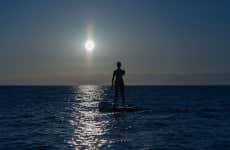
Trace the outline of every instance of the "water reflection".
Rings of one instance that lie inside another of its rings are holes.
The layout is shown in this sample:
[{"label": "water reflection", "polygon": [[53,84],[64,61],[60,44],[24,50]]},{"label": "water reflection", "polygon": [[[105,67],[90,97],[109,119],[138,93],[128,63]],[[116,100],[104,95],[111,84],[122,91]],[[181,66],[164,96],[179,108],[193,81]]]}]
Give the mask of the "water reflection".
[{"label": "water reflection", "polygon": [[104,120],[102,120],[102,118],[101,114],[99,114],[97,107],[99,102],[103,97],[104,91],[102,87],[96,86],[80,86],[76,89],[76,93],[77,93],[75,98],[76,102],[72,104],[73,110],[72,114],[73,118],[69,120],[70,124],[74,127],[74,133],[72,137],[68,142],[70,145],[76,149],[97,149],[109,142],[102,138],[102,137],[107,131],[106,125],[109,123]]}]

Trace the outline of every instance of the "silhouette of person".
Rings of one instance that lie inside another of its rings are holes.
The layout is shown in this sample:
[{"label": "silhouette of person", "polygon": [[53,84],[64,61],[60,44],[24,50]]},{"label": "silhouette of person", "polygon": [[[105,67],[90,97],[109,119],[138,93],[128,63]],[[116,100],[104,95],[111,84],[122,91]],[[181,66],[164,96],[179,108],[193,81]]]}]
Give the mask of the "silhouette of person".
[{"label": "silhouette of person", "polygon": [[125,75],[125,71],[121,69],[121,64],[122,66],[121,62],[117,62],[117,69],[113,72],[112,83],[112,88],[114,85],[114,77],[115,79],[115,91],[114,104],[114,108],[118,107],[117,106],[118,93],[119,94],[120,94],[122,98],[122,104],[124,108],[125,106],[125,93],[123,77]]}]

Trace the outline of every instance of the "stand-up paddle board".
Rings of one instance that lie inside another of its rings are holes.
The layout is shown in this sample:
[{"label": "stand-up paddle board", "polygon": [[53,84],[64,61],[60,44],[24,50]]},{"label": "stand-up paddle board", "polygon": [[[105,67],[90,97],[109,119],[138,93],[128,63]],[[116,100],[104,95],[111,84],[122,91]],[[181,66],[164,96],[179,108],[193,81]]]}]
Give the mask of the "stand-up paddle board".
[{"label": "stand-up paddle board", "polygon": [[135,112],[139,110],[138,108],[133,106],[129,106],[121,107],[122,106],[116,107],[114,108],[112,104],[108,102],[102,102],[100,103],[99,104],[99,111],[102,112]]}]

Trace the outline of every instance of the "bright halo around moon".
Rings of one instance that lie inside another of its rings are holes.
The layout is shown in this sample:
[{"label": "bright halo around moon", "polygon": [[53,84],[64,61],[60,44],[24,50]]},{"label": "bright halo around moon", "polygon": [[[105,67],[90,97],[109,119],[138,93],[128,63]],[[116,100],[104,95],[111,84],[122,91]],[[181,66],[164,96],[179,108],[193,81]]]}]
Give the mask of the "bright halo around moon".
[{"label": "bright halo around moon", "polygon": [[85,50],[89,52],[92,52],[94,50],[95,46],[95,45],[94,41],[90,40],[89,40],[85,42]]}]

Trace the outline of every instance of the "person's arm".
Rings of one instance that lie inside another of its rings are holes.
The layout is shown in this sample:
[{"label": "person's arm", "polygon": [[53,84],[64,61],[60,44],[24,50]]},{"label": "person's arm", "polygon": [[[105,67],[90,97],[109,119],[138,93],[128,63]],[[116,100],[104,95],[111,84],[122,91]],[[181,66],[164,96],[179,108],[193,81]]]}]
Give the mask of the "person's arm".
[{"label": "person's arm", "polygon": [[113,88],[114,84],[115,71],[114,70],[112,80],[112,84],[111,88]]}]

